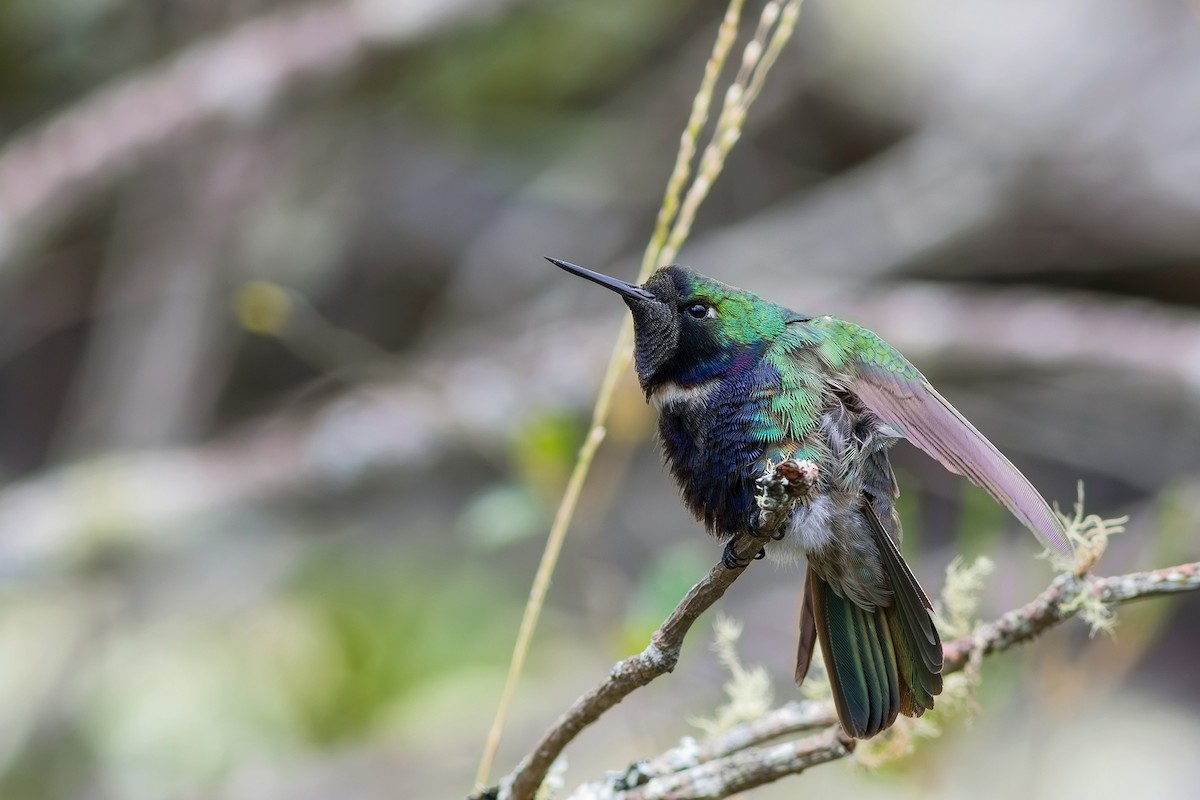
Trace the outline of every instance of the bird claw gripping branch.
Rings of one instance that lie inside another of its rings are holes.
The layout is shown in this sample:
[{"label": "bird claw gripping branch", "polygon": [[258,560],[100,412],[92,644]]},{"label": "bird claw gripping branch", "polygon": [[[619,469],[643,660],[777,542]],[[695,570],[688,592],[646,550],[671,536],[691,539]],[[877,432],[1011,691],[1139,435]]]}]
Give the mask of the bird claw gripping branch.
[{"label": "bird claw gripping branch", "polygon": [[798,461],[789,459],[776,464],[769,464],[765,472],[755,482],[760,492],[756,499],[758,510],[753,521],[754,528],[760,532],[767,533],[777,540],[782,538],[786,531],[786,520],[795,503],[807,504],[815,497],[820,473],[817,463],[806,459]]},{"label": "bird claw gripping branch", "polygon": [[[789,459],[776,464],[769,464],[764,474],[755,481],[760,493],[755,498],[758,510],[752,514],[751,525],[754,538],[780,540],[785,536],[787,520],[796,503],[807,504],[815,497],[820,471],[815,463],[807,459],[799,461]],[[737,536],[727,544],[722,557],[723,564],[730,569],[739,569],[749,565],[748,560],[738,558],[735,545]],[[754,556],[754,560],[765,558],[765,547]]]}]

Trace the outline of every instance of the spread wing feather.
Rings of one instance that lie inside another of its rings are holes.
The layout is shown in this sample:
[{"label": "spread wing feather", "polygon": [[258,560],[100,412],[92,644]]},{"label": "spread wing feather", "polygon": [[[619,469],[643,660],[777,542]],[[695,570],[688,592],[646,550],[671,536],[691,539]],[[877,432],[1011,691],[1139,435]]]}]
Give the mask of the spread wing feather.
[{"label": "spread wing feather", "polygon": [[925,380],[923,376],[900,354],[869,331],[853,326],[854,344],[842,352],[849,390],[874,414],[919,448],[942,463],[946,468],[969,479],[1008,509],[1049,548],[1065,554],[1071,551],[1062,523],[1040,494],[1014,465]]}]

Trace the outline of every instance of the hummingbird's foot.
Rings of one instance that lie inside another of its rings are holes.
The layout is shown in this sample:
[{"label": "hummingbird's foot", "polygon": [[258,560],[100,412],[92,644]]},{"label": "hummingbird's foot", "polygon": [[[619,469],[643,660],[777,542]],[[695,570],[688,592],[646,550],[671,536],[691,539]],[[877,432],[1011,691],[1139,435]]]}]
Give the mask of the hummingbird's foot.
[{"label": "hummingbird's foot", "polygon": [[734,550],[733,543],[733,539],[725,546],[722,557],[722,562],[725,568],[732,570],[741,569],[747,566],[750,562],[746,560],[739,559]]},{"label": "hummingbird's foot", "polygon": [[750,566],[750,561],[756,561],[767,557],[767,548],[760,549],[754,558],[746,559],[738,557],[736,545],[740,541],[740,537],[735,536],[725,544],[725,552],[721,554],[721,564],[724,564],[726,570],[742,570],[746,567]]},{"label": "hummingbird's foot", "polygon": [[763,475],[755,481],[760,490],[756,500],[758,510],[751,515],[750,530],[762,539],[771,538],[779,541],[785,536],[787,528],[786,521],[797,504],[807,505],[816,498],[820,469],[813,461],[788,459],[777,464],[769,464]]},{"label": "hummingbird's foot", "polygon": [[735,548],[736,543],[741,539],[735,537],[726,544],[722,557],[722,563],[728,569],[742,569],[748,566],[752,560],[760,560],[766,557],[766,553],[765,548],[761,548],[755,556],[751,559],[747,559],[739,558]]},{"label": "hummingbird's foot", "polygon": [[775,476],[783,479],[785,493],[789,497],[805,503],[809,502],[815,497],[820,471],[816,463],[807,459],[799,461],[788,459],[775,466]]}]

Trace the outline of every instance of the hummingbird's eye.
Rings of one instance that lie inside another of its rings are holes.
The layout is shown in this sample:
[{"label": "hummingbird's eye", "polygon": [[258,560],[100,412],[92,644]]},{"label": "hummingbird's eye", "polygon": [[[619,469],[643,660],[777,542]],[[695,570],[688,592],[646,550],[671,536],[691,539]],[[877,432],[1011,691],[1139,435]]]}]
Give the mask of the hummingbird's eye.
[{"label": "hummingbird's eye", "polygon": [[715,318],[716,314],[713,307],[704,303],[698,302],[689,305],[686,310],[686,313],[693,318],[698,319],[702,319],[706,317],[711,317]]}]

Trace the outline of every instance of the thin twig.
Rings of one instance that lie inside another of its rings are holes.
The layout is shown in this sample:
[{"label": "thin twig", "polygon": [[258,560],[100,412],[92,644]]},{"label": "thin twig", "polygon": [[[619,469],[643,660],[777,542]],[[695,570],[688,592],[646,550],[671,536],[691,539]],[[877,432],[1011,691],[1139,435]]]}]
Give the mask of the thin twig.
[{"label": "thin twig", "polygon": [[[497,793],[480,795],[505,800],[528,800],[533,797],[554,760],[581,731],[634,691],[675,668],[684,638],[697,618],[720,598],[744,569],[731,570],[718,562],[703,580],[694,586],[653,636],[650,643],[643,651],[620,662],[613,667],[606,680],[581,697],[559,718],[528,755],[518,765],[511,775],[502,780]],[[739,556],[744,559],[752,558],[762,543],[747,539],[740,543]]]},{"label": "thin twig", "polygon": [[[578,733],[635,690],[674,669],[686,634],[699,616],[719,599],[762,549],[765,541],[782,528],[795,504],[804,502],[817,478],[816,471],[783,470],[782,465],[770,465],[758,482],[761,493],[757,499],[759,510],[756,536],[741,536],[731,543],[735,562],[743,565],[736,568],[726,567],[724,558],[698,583],[693,586],[654,634],[644,651],[615,664],[606,680],[580,698],[563,714],[510,775],[503,779],[497,788],[479,791],[472,797],[505,800],[530,800],[538,790],[555,760]],[[783,463],[796,466],[795,461]]]},{"label": "thin twig", "polygon": [[1076,615],[1081,607],[1075,600],[1087,592],[1108,604],[1121,604],[1145,598],[1200,589],[1200,561],[1161,569],[1104,578],[1078,577],[1072,574],[1063,574],[1057,577],[1048,588],[1027,604],[1003,615],[995,621],[980,626],[971,634],[949,643],[944,648],[944,671],[952,672],[963,668],[974,651],[982,656],[1002,651],[1032,639],[1049,628]]},{"label": "thin twig", "polygon": [[637,786],[656,778],[678,773],[702,764],[714,761],[754,746],[761,745],[791,734],[802,733],[829,727],[838,722],[832,701],[806,700],[790,702],[698,742],[691,737],[685,737],[680,744],[651,759],[635,763],[620,778],[627,786]]},{"label": "thin twig", "polygon": [[768,746],[748,748],[698,766],[684,772],[662,777],[630,791],[623,796],[629,800],[716,800],[754,788],[790,775],[798,774],[811,767],[843,758],[853,752],[855,743],[836,725],[811,736]]}]

